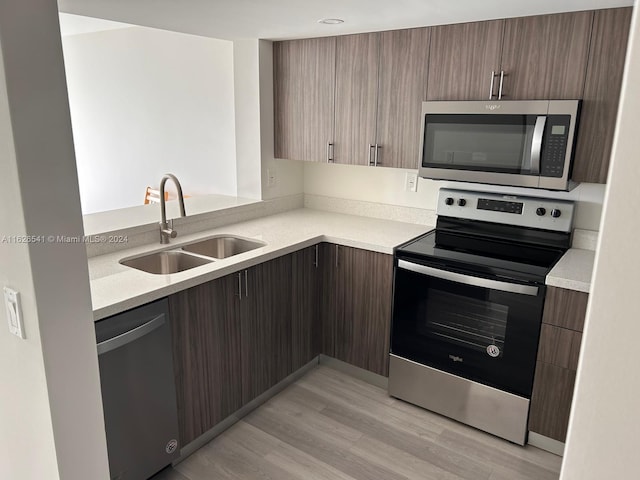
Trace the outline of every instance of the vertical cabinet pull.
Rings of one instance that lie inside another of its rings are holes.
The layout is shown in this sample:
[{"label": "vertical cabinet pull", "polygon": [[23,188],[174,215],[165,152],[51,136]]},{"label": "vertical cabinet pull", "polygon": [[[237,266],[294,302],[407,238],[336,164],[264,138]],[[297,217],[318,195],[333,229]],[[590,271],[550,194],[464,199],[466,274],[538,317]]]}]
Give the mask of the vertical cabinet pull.
[{"label": "vertical cabinet pull", "polygon": [[375,144],[374,167],[375,165],[376,167],[381,163],[379,160],[379,152],[382,147],[380,146],[382,145]]},{"label": "vertical cabinet pull", "polygon": [[245,283],[245,297],[248,297],[248,270],[246,270],[244,271]]},{"label": "vertical cabinet pull", "polygon": [[339,264],[339,259],[338,261],[339,253],[339,245],[336,245],[335,248],[336,249],[335,254],[335,267],[338,268]]},{"label": "vertical cabinet pull", "polygon": [[319,264],[318,257],[318,249],[319,249],[318,245],[315,245],[315,257],[314,264],[315,268],[318,268]]},{"label": "vertical cabinet pull", "polygon": [[334,145],[332,142],[328,142],[327,145],[327,154],[326,152],[327,158],[327,163],[334,162],[333,153],[334,153],[333,150]]},{"label": "vertical cabinet pull", "polygon": [[500,76],[499,87],[498,96],[498,100],[501,100],[503,95],[503,86],[505,74],[506,73],[502,70],[501,69]]},{"label": "vertical cabinet pull", "polygon": [[373,155],[372,156],[372,152],[375,147],[375,145],[373,144],[369,144],[368,161],[369,166],[375,166],[374,162],[374,158],[375,154]]},{"label": "vertical cabinet pull", "polygon": [[236,294],[240,300],[241,298],[242,300],[242,273],[240,272],[236,275],[238,275],[238,293]]},{"label": "vertical cabinet pull", "polygon": [[494,80],[496,76],[496,75],[495,71],[491,71],[490,82],[489,100],[492,100],[494,95],[493,93],[494,85]]}]

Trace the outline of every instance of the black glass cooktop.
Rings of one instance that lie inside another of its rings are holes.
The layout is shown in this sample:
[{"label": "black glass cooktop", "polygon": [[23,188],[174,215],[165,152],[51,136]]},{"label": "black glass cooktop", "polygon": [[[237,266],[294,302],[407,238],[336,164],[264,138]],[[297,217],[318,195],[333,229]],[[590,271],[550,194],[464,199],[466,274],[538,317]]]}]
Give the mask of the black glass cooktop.
[{"label": "black glass cooktop", "polygon": [[567,249],[563,246],[539,245],[515,240],[506,236],[492,237],[485,235],[466,234],[445,230],[434,230],[398,248],[396,252],[396,257],[440,267],[474,272],[494,277],[502,277],[543,283],[547,274]]}]

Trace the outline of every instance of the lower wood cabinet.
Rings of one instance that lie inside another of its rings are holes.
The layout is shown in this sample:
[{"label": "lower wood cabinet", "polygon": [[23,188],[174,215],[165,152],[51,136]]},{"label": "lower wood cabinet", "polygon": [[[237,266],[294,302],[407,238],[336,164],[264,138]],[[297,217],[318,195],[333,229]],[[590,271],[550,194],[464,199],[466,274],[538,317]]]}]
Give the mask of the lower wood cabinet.
[{"label": "lower wood cabinet", "polygon": [[181,445],[185,445],[205,432],[242,406],[241,369],[241,325],[238,319],[238,283],[235,274],[169,296],[170,315],[172,319],[174,363]]},{"label": "lower wood cabinet", "polygon": [[393,256],[353,248],[333,245],[326,245],[322,247],[325,252],[323,282],[323,352],[338,359],[381,375],[388,376],[389,343],[392,294]]},{"label": "lower wood cabinet", "polygon": [[547,290],[531,404],[529,423],[529,430],[559,441],[565,442],[575,382],[577,365],[588,298],[589,294],[552,287]]}]

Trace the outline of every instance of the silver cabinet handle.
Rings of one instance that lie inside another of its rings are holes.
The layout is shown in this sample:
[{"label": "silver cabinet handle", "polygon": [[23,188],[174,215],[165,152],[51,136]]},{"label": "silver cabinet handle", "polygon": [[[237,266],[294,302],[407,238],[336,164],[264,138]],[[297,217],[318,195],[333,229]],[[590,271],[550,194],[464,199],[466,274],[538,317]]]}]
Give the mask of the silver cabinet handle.
[{"label": "silver cabinet handle", "polygon": [[398,260],[398,268],[429,276],[463,284],[507,292],[532,296],[538,295],[538,287],[528,285],[516,284],[467,275],[417,264],[403,260]]},{"label": "silver cabinet handle", "polygon": [[495,71],[491,71],[490,84],[489,100],[492,100],[494,95],[493,96],[494,83],[495,75],[496,77]]},{"label": "silver cabinet handle", "polygon": [[246,270],[244,271],[245,281],[245,297],[248,297],[248,271]]},{"label": "silver cabinet handle", "polygon": [[236,275],[238,275],[238,291],[237,295],[239,299],[242,299],[242,273],[240,272]]},{"label": "silver cabinet handle", "polygon": [[149,334],[150,333],[159,328],[165,323],[165,314],[163,313],[149,321],[129,331],[97,344],[97,349],[98,355],[101,355],[130,343]]},{"label": "silver cabinet handle", "polygon": [[334,144],[330,142],[328,142],[327,145],[327,161],[328,163],[334,161],[333,154],[333,150]]},{"label": "silver cabinet handle", "polygon": [[503,95],[502,93],[503,91],[503,85],[505,74],[503,70],[501,70],[500,74],[499,89],[498,96],[498,100],[501,100]]},{"label": "silver cabinet handle", "polygon": [[338,268],[339,264],[338,260],[339,252],[339,245],[336,245],[335,248],[336,248],[335,257],[335,267]]},{"label": "silver cabinet handle", "polygon": [[319,248],[318,245],[315,245],[315,258],[314,265],[317,269],[319,265],[318,252]]},{"label": "silver cabinet handle", "polygon": [[368,162],[369,166],[375,166],[374,161],[372,154],[372,150],[376,147],[375,146],[374,144],[369,144],[369,153]]},{"label": "silver cabinet handle", "polygon": [[375,165],[376,167],[382,162],[379,162],[379,152],[382,147],[380,146],[382,145],[375,144],[374,167]]},{"label": "silver cabinet handle", "polygon": [[545,116],[538,116],[536,121],[532,138],[531,149],[531,173],[537,176],[540,172],[540,161],[544,130],[547,117]]}]

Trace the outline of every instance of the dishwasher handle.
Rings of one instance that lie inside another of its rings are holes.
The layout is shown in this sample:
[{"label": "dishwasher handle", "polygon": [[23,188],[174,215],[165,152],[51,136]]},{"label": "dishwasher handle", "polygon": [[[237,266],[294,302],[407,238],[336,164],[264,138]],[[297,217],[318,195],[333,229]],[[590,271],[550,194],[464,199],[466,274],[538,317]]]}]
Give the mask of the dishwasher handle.
[{"label": "dishwasher handle", "polygon": [[149,321],[129,331],[116,336],[108,340],[103,341],[97,344],[97,348],[98,356],[123,346],[145,336],[164,325],[165,321],[165,314],[163,313]]}]

